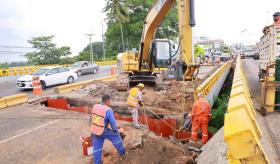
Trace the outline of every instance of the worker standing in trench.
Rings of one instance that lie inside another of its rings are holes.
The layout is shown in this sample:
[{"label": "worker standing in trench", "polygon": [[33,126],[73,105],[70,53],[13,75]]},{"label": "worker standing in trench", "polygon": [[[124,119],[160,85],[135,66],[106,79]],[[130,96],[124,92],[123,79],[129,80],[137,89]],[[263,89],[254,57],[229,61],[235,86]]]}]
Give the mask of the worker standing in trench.
[{"label": "worker standing in trench", "polygon": [[202,93],[198,93],[198,100],[194,102],[192,109],[192,115],[191,113],[192,118],[192,122],[191,137],[190,144],[194,144],[197,142],[198,138],[198,130],[201,129],[202,133],[202,141],[201,139],[202,144],[205,144],[208,140],[208,124],[212,114],[211,113],[211,106],[209,102],[205,99]]},{"label": "worker standing in trench", "polygon": [[129,91],[129,95],[127,99],[128,109],[132,115],[133,120],[133,124],[135,128],[140,128],[140,126],[138,122],[138,111],[143,104],[142,96],[142,92],[144,88],[144,84],[140,83],[135,87],[134,87]]},{"label": "worker standing in trench", "polygon": [[115,120],[113,111],[110,107],[111,103],[111,99],[109,95],[104,95],[102,98],[102,104],[96,104],[93,108],[91,112],[92,115],[91,120],[91,128],[93,148],[93,152],[94,164],[101,164],[102,162],[101,157],[102,159],[102,149],[105,139],[107,139],[111,141],[113,145],[121,156],[124,157],[125,153],[126,153],[120,134],[123,130],[122,127],[119,131],[117,124],[116,120]]}]

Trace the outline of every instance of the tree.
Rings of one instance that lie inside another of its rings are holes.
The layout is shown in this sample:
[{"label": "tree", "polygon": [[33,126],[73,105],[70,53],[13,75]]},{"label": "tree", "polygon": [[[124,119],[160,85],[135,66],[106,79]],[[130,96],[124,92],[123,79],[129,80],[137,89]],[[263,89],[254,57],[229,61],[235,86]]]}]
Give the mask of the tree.
[{"label": "tree", "polygon": [[[92,45],[93,50],[93,54],[94,60],[103,59],[103,49],[102,44],[104,43],[100,42],[93,42]],[[81,61],[86,60],[86,61],[90,60],[90,44],[88,44],[83,50],[83,51],[79,53],[79,55],[75,58],[79,61]]]},{"label": "tree", "polygon": [[125,0],[107,0],[107,4],[105,8],[104,7],[104,12],[107,12],[107,17],[112,21],[114,21],[118,23],[120,27],[121,33],[122,43],[122,47],[124,51],[124,39],[123,32],[122,23],[129,21],[128,9],[126,8],[125,4]]},{"label": "tree", "polygon": [[30,39],[32,40],[28,40],[28,43],[32,44],[33,48],[35,48],[35,51],[30,53],[28,53],[24,56],[28,59],[28,63],[33,64],[56,64],[60,63],[61,58],[64,57],[69,56],[67,55],[71,54],[70,49],[70,47],[62,46],[64,47],[57,48],[55,44],[51,42],[54,37],[55,36],[39,36],[41,37],[37,37]]},{"label": "tree", "polygon": [[[136,48],[140,48],[140,43],[144,21],[149,9],[153,4],[154,0],[146,0],[143,4],[143,0],[126,0],[126,6],[128,10],[129,18],[130,18],[128,22],[123,23],[123,31],[125,46],[126,49]],[[116,56],[120,52],[124,51],[121,44],[121,39],[119,36],[121,35],[120,30],[120,26],[116,23],[115,18],[110,17],[107,12],[107,30],[105,33],[105,43],[106,55],[110,57],[111,56]],[[165,18],[160,26],[156,36],[158,38],[162,38],[173,39],[178,37],[178,22],[176,6],[170,11]]]},{"label": "tree", "polygon": [[226,45],[224,45],[223,50],[222,48],[223,53],[227,53],[231,54],[232,52],[231,48]]},{"label": "tree", "polygon": [[4,63],[0,63],[0,68],[8,68],[8,63],[6,62]]},{"label": "tree", "polygon": [[206,52],[204,51],[206,50],[202,49],[204,48],[198,45],[195,45],[194,48],[194,57],[196,58],[200,55],[204,56]]},{"label": "tree", "polygon": [[64,57],[66,58],[62,58],[59,63],[60,64],[72,64],[76,62],[76,58],[74,57]]}]

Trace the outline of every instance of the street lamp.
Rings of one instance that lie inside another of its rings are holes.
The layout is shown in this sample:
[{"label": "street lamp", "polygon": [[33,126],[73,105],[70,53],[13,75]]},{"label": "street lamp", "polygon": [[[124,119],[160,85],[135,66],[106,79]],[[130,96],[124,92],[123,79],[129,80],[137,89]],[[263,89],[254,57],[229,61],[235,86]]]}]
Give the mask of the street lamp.
[{"label": "street lamp", "polygon": [[104,41],[104,37],[103,24],[104,19],[103,18],[101,22],[102,30],[102,42],[103,56],[103,61],[105,61],[105,54]]},{"label": "street lamp", "polygon": [[240,31],[241,37],[240,48],[240,52],[241,54],[243,47],[242,49],[243,39],[243,33],[247,31],[247,29],[243,29],[245,30]]},{"label": "street lamp", "polygon": [[90,57],[90,61],[93,62],[93,54],[92,41],[92,37],[95,35],[91,33],[87,34],[84,34],[89,37],[90,51],[91,56]]}]

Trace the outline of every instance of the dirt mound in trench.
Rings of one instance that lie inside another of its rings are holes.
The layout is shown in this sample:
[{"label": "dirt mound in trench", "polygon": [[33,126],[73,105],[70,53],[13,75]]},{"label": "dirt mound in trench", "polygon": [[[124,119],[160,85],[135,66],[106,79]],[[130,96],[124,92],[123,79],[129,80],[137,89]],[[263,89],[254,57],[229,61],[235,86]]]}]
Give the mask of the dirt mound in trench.
[{"label": "dirt mound in trench", "polygon": [[[155,134],[144,129],[136,129],[132,127],[125,127],[125,131],[126,137],[124,140],[124,144],[127,152],[127,154],[123,160],[120,160],[120,157],[116,151],[111,151],[112,153],[107,153],[103,159],[104,164],[112,164],[110,163],[123,164],[131,163],[135,164],[152,163],[169,164],[173,163],[180,164],[190,164],[195,163],[196,157],[197,159],[197,154],[193,152],[189,151],[182,146],[180,146],[172,142],[167,138],[156,136]],[[110,149],[113,150],[112,146]],[[108,152],[108,147],[106,151]]]},{"label": "dirt mound in trench", "polygon": [[[193,85],[198,85],[190,82],[174,81],[169,81],[164,89],[159,90],[158,91],[156,87],[146,86],[144,89],[143,99],[146,107],[155,109],[156,108],[161,111],[170,111],[180,114],[182,113],[182,97],[184,83],[187,92],[185,98],[186,101],[185,106],[185,110],[189,111],[191,109],[191,105],[193,101]],[[122,91],[118,91],[115,86],[115,82],[106,82],[98,81],[93,83],[78,91],[76,91],[86,96],[88,96],[100,99],[103,94],[108,94],[112,97],[113,103],[120,104],[126,104],[126,100],[128,96],[128,92]]]}]

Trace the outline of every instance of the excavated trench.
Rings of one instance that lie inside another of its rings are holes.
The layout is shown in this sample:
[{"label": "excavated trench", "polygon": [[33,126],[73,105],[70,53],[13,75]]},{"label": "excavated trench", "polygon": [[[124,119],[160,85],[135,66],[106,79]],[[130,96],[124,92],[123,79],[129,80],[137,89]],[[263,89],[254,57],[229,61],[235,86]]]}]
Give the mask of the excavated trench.
[{"label": "excavated trench", "polygon": [[[164,115],[160,115],[161,119],[158,119],[156,115],[149,113],[145,115],[143,114],[139,115],[139,121],[144,125],[145,125],[152,131],[157,135],[165,137],[174,136],[178,139],[182,140],[183,141],[187,141],[190,137],[191,135],[189,131],[175,131],[175,129],[178,129],[180,123],[179,122],[177,118],[164,118]],[[89,103],[75,100],[63,97],[59,97],[55,98],[48,98],[43,104],[48,107],[76,112],[86,113],[89,114],[90,110],[94,104]],[[117,112],[115,110],[115,118],[118,120],[126,121],[128,122],[132,122],[132,118],[130,113],[126,110],[125,111]],[[117,107],[112,106],[113,110],[118,109]]]},{"label": "excavated trench", "polygon": [[[165,137],[173,136],[182,141],[188,141],[191,135],[189,130],[175,130],[180,128],[183,122],[183,117],[177,114],[182,112],[177,109],[180,103],[179,100],[182,95],[178,94],[178,84],[180,83],[175,83],[173,87],[171,87],[170,91],[158,91],[153,95],[154,91],[148,91],[144,97],[153,96],[149,99],[156,99],[150,102],[150,108],[157,112],[153,113],[148,110],[140,112],[139,121],[146,126],[157,135]],[[131,113],[127,109],[126,104],[123,99],[127,96],[126,93],[120,93],[116,91],[107,88],[113,87],[112,83],[105,85],[107,83],[100,84],[100,82],[88,87],[93,94],[89,96],[85,96],[84,91],[81,95],[77,93],[81,91],[77,91],[72,98],[70,94],[65,95],[61,95],[57,97],[53,98],[47,98],[42,104],[48,107],[76,112],[87,113],[88,115],[94,104],[99,102],[97,98],[99,99],[101,94],[115,94],[115,99],[112,108],[114,110],[116,119],[129,122],[132,122]],[[228,101],[228,97],[231,91],[227,89],[231,87],[232,77],[233,71],[231,70],[226,79],[217,99],[215,100],[220,100],[214,104],[213,109],[213,119],[210,123],[210,131],[209,135],[210,137],[222,126],[226,109],[225,105]],[[166,101],[167,98],[169,102],[162,102],[157,100],[159,96],[163,96]],[[102,85],[105,90],[99,90],[98,85]],[[161,106],[166,103],[169,107]],[[175,103],[178,106],[174,106]],[[162,111],[163,107],[165,110]],[[170,95],[172,96],[165,96]]]}]

